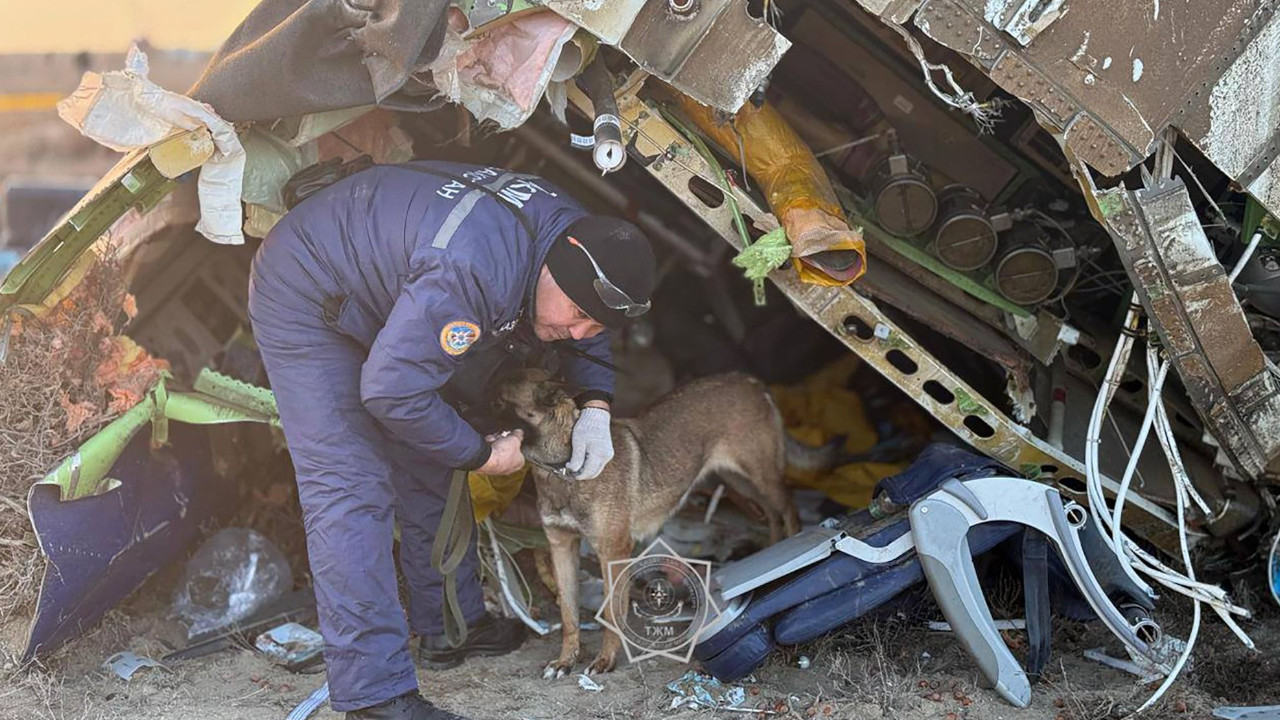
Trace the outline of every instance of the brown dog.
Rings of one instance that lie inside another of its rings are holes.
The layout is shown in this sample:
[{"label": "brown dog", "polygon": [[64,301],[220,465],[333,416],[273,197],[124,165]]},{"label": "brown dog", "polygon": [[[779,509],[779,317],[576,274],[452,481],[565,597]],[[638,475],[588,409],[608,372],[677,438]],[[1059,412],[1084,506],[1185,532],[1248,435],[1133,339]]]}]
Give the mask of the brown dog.
[{"label": "brown dog", "polygon": [[[533,468],[541,518],[549,541],[563,628],[561,656],[544,667],[544,678],[560,677],[572,671],[580,651],[578,616],[578,573],[580,537],[585,536],[597,553],[606,578],[609,563],[630,558],[636,541],[654,538],[701,478],[713,473],[765,511],[774,542],[799,530],[798,518],[784,485],[785,450],[782,420],[764,384],[741,373],[701,378],[668,394],[635,419],[613,420],[611,432],[616,455],[595,480],[569,480],[545,468],[562,466],[570,457],[572,430],[579,412],[566,387],[541,370],[524,370],[498,387],[494,404],[500,414],[524,427],[524,456],[538,466]],[[589,675],[613,670],[622,639],[607,631],[601,651],[587,669]]]}]

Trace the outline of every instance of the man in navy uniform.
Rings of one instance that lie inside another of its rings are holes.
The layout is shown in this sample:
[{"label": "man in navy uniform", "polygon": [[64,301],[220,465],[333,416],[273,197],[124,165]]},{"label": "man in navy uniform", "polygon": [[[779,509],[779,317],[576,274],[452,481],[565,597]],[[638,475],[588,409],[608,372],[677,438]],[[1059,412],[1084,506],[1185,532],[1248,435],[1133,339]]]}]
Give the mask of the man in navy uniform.
[{"label": "man in navy uniform", "polygon": [[[523,625],[485,613],[473,543],[457,568],[456,607],[466,625],[465,641],[453,647],[444,638],[444,578],[431,564],[431,553],[454,469],[506,475],[523,467],[520,433],[485,435],[467,411],[478,406],[495,358],[521,348],[559,348],[563,375],[580,390],[569,475],[586,481],[598,475],[613,454],[608,425],[614,378],[605,331],[647,311],[655,279],[654,255],[644,234],[625,220],[593,215],[543,178],[498,169],[449,163],[419,162],[360,171],[309,196],[275,225],[253,260],[249,312],[294,463],[304,519],[333,709],[353,718],[457,718],[420,697],[409,642],[410,628],[422,637],[417,658],[430,668],[452,667],[470,656],[508,653],[523,642]],[[394,523],[401,529],[400,565],[409,589],[408,617],[400,605],[392,549]]]}]

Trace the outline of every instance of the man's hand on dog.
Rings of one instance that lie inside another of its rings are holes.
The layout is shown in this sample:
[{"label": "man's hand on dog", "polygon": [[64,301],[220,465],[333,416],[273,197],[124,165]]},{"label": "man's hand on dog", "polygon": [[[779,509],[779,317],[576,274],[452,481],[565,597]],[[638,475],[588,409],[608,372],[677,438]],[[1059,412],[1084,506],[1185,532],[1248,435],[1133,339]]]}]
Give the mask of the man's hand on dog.
[{"label": "man's hand on dog", "polygon": [[590,402],[583,408],[573,428],[571,457],[565,465],[565,469],[569,477],[580,480],[589,480],[598,476],[614,455],[614,451],[610,431],[610,413],[607,405],[600,402]]},{"label": "man's hand on dog", "polygon": [[490,442],[491,454],[489,459],[486,463],[476,470],[477,473],[489,475],[506,475],[519,471],[524,467],[525,461],[521,449],[523,437],[523,432],[519,429],[485,437]]}]

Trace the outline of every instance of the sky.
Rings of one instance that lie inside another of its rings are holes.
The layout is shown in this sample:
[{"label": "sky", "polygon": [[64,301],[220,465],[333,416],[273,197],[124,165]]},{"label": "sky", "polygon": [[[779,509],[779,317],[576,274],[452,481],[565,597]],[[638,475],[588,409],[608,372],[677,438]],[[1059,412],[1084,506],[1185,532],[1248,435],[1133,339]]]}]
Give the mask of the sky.
[{"label": "sky", "polygon": [[93,52],[124,52],[135,38],[146,38],[155,48],[211,51],[217,48],[258,1],[252,0],[46,0],[37,4],[27,0],[0,0],[0,53]]}]

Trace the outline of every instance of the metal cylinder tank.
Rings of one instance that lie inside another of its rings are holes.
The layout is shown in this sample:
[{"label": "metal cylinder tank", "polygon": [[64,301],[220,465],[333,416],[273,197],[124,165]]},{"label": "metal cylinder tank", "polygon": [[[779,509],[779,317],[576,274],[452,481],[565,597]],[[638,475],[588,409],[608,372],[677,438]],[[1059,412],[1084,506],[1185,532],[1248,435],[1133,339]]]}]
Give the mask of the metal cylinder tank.
[{"label": "metal cylinder tank", "polygon": [[927,168],[920,162],[904,154],[895,154],[882,159],[873,170],[869,183],[874,201],[874,210],[877,221],[886,231],[901,237],[912,237],[922,234],[932,226],[937,213],[937,198],[930,184]]},{"label": "metal cylinder tank", "polygon": [[1059,271],[1046,235],[1035,225],[1026,222],[1017,224],[1001,238],[997,252],[994,278],[996,289],[1008,300],[1021,305],[1035,305],[1049,298],[1057,287]]},{"label": "metal cylinder tank", "polygon": [[967,271],[975,270],[987,264],[996,253],[998,241],[997,233],[986,213],[986,205],[976,190],[962,185],[953,185],[945,188],[938,194],[938,216],[934,231],[933,252],[946,265],[956,270]]}]

